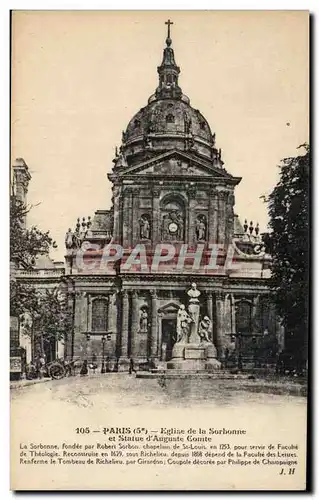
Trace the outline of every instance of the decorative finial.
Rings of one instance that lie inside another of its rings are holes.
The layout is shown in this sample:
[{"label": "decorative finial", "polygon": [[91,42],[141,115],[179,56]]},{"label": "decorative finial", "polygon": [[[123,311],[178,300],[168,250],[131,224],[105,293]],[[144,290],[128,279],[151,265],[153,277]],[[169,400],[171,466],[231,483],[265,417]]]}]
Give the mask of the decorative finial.
[{"label": "decorative finial", "polygon": [[244,231],[246,234],[248,227],[247,219],[245,219],[243,227],[244,229]]},{"label": "decorative finial", "polygon": [[255,232],[258,237],[259,231],[259,224],[258,221],[255,228]]},{"label": "decorative finial", "polygon": [[170,19],[167,20],[169,21],[164,22],[166,23],[164,24],[168,26],[168,30],[167,35],[166,43],[168,47],[171,45],[172,41],[170,37],[170,26],[174,24],[174,23],[170,21]]},{"label": "decorative finial", "polygon": [[254,229],[253,225],[253,221],[250,221],[249,231],[251,235],[252,234]]}]

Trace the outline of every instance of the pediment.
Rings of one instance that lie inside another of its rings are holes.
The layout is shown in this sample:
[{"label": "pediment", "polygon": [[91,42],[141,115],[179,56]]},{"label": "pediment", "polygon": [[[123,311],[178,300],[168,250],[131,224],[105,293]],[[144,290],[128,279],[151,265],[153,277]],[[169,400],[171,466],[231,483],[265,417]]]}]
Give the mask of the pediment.
[{"label": "pediment", "polygon": [[162,154],[130,167],[127,167],[121,171],[120,176],[162,176],[175,178],[180,176],[209,177],[217,177],[230,179],[233,178],[226,170],[215,167],[210,163],[186,153],[174,150],[169,152]]},{"label": "pediment", "polygon": [[161,307],[158,311],[160,313],[164,314],[177,313],[177,310],[178,312],[180,306],[173,302],[171,302]]}]

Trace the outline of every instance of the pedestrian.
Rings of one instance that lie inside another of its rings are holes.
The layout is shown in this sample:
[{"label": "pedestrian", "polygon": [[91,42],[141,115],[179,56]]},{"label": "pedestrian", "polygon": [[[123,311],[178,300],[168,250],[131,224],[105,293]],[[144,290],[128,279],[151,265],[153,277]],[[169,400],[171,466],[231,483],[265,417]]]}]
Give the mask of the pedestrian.
[{"label": "pedestrian", "polygon": [[129,367],[129,374],[132,374],[132,372],[136,373],[136,371],[134,367],[134,362],[132,358],[130,358]]},{"label": "pedestrian", "polygon": [[80,376],[84,376],[88,375],[88,361],[85,359],[83,362],[80,372]]}]

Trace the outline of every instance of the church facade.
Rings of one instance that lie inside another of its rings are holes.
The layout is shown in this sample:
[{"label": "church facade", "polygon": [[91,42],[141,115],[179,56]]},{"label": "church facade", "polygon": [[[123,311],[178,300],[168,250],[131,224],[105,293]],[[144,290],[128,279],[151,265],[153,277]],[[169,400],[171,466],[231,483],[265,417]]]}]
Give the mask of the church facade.
[{"label": "church facade", "polygon": [[170,360],[176,339],[176,317],[180,304],[186,304],[186,292],[193,282],[201,292],[200,315],[209,317],[212,324],[212,340],[217,350],[219,360],[223,360],[234,353],[248,363],[258,363],[261,358],[272,358],[282,345],[283,334],[269,297],[270,258],[264,252],[258,225],[245,221],[242,225],[234,211],[235,200],[234,191],[242,178],[233,176],[225,169],[221,151],[216,145],[216,137],[201,112],[191,107],[189,98],[183,94],[178,82],[180,70],[175,61],[169,27],[161,65],[157,68],[158,86],[146,105],[135,114],[122,134],[122,145],[116,152],[108,178],[112,185],[112,205],[110,209],[97,210],[92,218],[78,219],[75,227],[66,233],[65,281],[73,318],[73,329],[65,344],[65,355],[69,358],[79,357],[86,360],[107,358],[111,368],[126,369],[130,359],[137,363],[151,359],[161,364]]}]

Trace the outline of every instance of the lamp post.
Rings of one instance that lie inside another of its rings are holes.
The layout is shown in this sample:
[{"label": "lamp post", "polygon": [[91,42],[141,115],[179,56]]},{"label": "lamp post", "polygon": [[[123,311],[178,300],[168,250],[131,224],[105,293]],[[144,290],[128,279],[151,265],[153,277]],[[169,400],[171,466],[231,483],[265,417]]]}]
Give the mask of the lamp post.
[{"label": "lamp post", "polygon": [[102,361],[101,370],[101,374],[105,374],[106,373],[105,364],[105,343],[106,339],[105,335],[103,335],[101,340],[102,344]]}]

